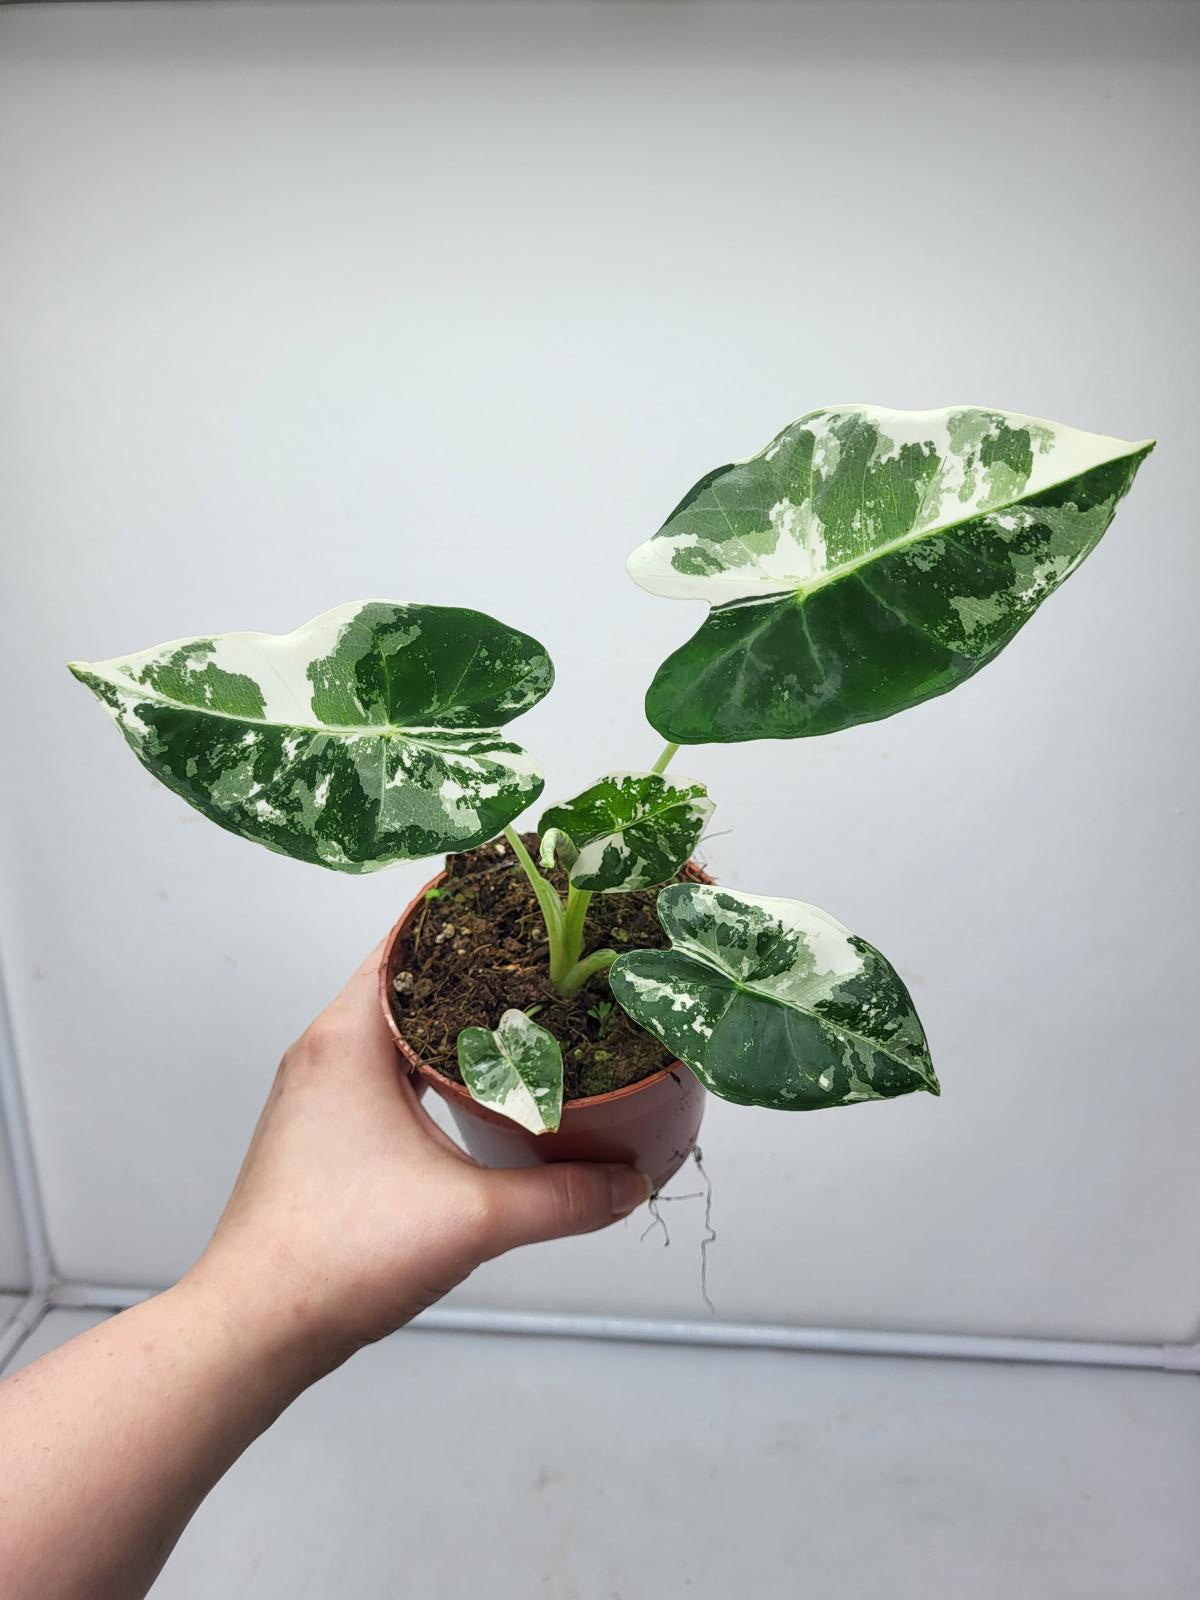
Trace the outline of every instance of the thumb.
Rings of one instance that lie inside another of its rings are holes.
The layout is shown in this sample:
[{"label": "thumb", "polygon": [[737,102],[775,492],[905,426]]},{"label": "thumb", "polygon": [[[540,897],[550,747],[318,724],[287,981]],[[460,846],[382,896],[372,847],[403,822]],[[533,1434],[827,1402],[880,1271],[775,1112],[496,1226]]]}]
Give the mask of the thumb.
[{"label": "thumb", "polygon": [[652,1191],[651,1179],[629,1166],[593,1163],[555,1163],[533,1168],[498,1170],[487,1173],[489,1217],[485,1248],[488,1258],[520,1245],[597,1230],[621,1219],[650,1198]]}]

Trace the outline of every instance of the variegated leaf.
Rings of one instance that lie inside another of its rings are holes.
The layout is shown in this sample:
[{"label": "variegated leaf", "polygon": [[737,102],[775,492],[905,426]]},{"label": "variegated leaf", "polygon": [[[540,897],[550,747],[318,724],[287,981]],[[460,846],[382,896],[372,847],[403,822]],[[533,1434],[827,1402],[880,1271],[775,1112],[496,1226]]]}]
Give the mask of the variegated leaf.
[{"label": "variegated leaf", "polygon": [[546,809],[539,824],[543,865],[562,864],[576,888],[594,892],[621,892],[655,887],[671,880],[689,858],[714,807],[702,784],[668,779],[651,772],[617,772],[604,777],[572,799]]},{"label": "variegated leaf", "polygon": [[457,1044],[459,1068],[466,1086],[475,1100],[536,1134],[556,1131],[560,1124],[563,1098],[563,1066],[560,1046],[552,1035],[521,1010],[511,1009],[503,1013],[497,1030],[474,1026],[460,1031]]},{"label": "variegated leaf", "polygon": [[904,984],[884,957],[821,910],[798,901],[760,897],[704,885],[675,884],[660,891],[657,911],[673,948],[621,954],[609,973],[613,994],[628,1014],[689,1066],[716,1094],[735,1102],[788,1110],[811,1110],[924,1090],[940,1093],[923,1031]]},{"label": "variegated leaf", "polygon": [[635,581],[654,594],[707,600],[714,607],[696,634],[660,666],[647,696],[647,718],[664,737],[680,744],[819,735],[890,715],[955,687],[994,657],[1098,542],[1153,442],[1130,443],[1015,414],[965,407],[919,413],[843,405],[808,413],[750,460],[719,469],[700,480],[655,536],[634,552],[628,566]]},{"label": "variegated leaf", "polygon": [[359,873],[448,850],[465,850],[492,837],[539,796],[544,781],[530,754],[501,735],[500,727],[544,697],[554,678],[546,651],[532,638],[472,609],[366,601],[339,606],[289,634],[237,633],[179,641],[101,663],[71,663],[71,671],[103,701],[137,756],[156,777],[219,825],[278,852],[345,872]]}]

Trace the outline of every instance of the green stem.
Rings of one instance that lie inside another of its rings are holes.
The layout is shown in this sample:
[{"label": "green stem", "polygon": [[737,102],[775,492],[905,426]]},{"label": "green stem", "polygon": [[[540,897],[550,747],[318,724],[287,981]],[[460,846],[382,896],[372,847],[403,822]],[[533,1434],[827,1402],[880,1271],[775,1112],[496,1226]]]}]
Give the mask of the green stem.
[{"label": "green stem", "polygon": [[564,976],[557,986],[559,993],[567,997],[575,996],[595,973],[608,969],[617,958],[618,952],[610,949],[603,949],[593,953],[584,959],[577,962]]},{"label": "green stem", "polygon": [[504,828],[504,835],[532,886],[544,919],[549,945],[551,979],[557,984],[559,974],[569,969],[576,958],[566,959],[564,906],[554,887],[541,874],[520,837],[511,825]]},{"label": "green stem", "polygon": [[[569,884],[565,905],[551,883],[543,876],[515,829],[511,825],[504,828],[504,835],[534,891],[545,922],[549,947],[549,975],[556,990],[565,996],[575,995],[594,973],[604,970],[616,959],[616,952],[610,950],[598,951],[582,960],[585,920],[593,894]],[[660,776],[680,749],[678,743],[667,743],[651,770]]]},{"label": "green stem", "polygon": [[568,967],[573,967],[581,958],[585,918],[592,896],[592,892],[579,889],[569,883],[564,920],[564,952]]}]

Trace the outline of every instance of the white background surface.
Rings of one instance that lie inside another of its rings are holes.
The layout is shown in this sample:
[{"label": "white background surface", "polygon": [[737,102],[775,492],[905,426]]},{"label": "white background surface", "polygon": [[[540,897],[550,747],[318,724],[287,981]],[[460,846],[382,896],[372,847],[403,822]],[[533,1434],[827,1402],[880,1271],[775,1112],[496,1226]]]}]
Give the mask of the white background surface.
[{"label": "white background surface", "polygon": [[104,1310],[72,1309],[53,1309],[45,1313],[23,1340],[3,1369],[4,1376],[9,1376],[27,1366],[71,1339],[104,1321],[110,1313]]},{"label": "white background surface", "polygon": [[[549,767],[548,798],[658,751],[639,704],[654,667],[703,614],[634,590],[622,561],[704,469],[753,449],[801,410],[846,397],[902,406],[984,402],[1161,443],[1102,548],[996,664],[951,697],[831,740],[700,750],[677,761],[718,799],[711,869],[731,885],[815,900],[885,950],[910,982],[934,1047],[946,1094],[798,1119],[713,1104],[703,1138],[716,1192],[712,1294],[723,1317],[1157,1339],[1195,1338],[1196,1120],[1200,1098],[1190,1017],[1195,741],[1181,735],[1194,695],[1195,210],[1197,9],[1172,3],[834,6],[66,7],[5,8],[0,18],[0,181],[6,755],[0,775],[0,932],[57,1265],[66,1276],[138,1283],[173,1277],[201,1247],[235,1171],[279,1052],[395,917],[428,865],[358,881],[276,858],[218,831],[152,782],[62,665],[196,632],[292,626],[333,603],[366,594],[480,606],[542,638],[557,660],[559,687],[518,729]],[[462,1291],[466,1302],[696,1314],[695,1204],[672,1207],[670,1251],[625,1228],[495,1266]]]},{"label": "white background surface", "polygon": [[24,1247],[21,1235],[9,1153],[4,1140],[4,1130],[0,1126],[0,1288],[16,1289],[25,1286],[28,1276]]},{"label": "white background surface", "polygon": [[[839,1600],[970,1596],[972,1600],[1191,1600],[1200,1585],[1200,1562],[1192,1525],[1200,1484],[1200,1384],[1169,1374],[673,1349],[411,1332],[364,1352],[301,1399],[235,1467],[202,1507],[154,1589],[155,1600],[328,1600],[376,1600],[384,1594],[451,1600],[485,1591],[499,1600],[631,1600],[648,1593],[712,1600],[740,1593],[768,1600],[810,1591]],[[22,1348],[17,1366],[101,1320],[97,1312],[52,1311]]]}]

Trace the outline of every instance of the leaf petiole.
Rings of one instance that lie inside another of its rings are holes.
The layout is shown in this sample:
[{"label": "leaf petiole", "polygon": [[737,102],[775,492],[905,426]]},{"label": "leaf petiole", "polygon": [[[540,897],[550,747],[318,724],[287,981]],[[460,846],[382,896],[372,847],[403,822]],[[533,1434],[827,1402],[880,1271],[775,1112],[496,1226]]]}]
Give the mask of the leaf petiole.
[{"label": "leaf petiole", "polygon": [[588,908],[593,896],[591,891],[578,889],[574,884],[569,884],[564,919],[564,960],[567,968],[573,967],[580,959],[582,951],[584,926]]},{"label": "leaf petiole", "polygon": [[533,889],[543,916],[550,949],[551,977],[556,980],[556,969],[563,968],[564,932],[564,907],[556,890],[541,874],[516,830],[510,824],[504,828],[504,835]]},{"label": "leaf petiole", "polygon": [[668,742],[651,769],[653,774],[662,775],[680,748],[679,743]]},{"label": "leaf petiole", "polygon": [[564,976],[557,986],[560,993],[567,997],[575,996],[596,973],[607,970],[617,959],[618,952],[610,949],[603,949],[595,952],[575,964]]}]

